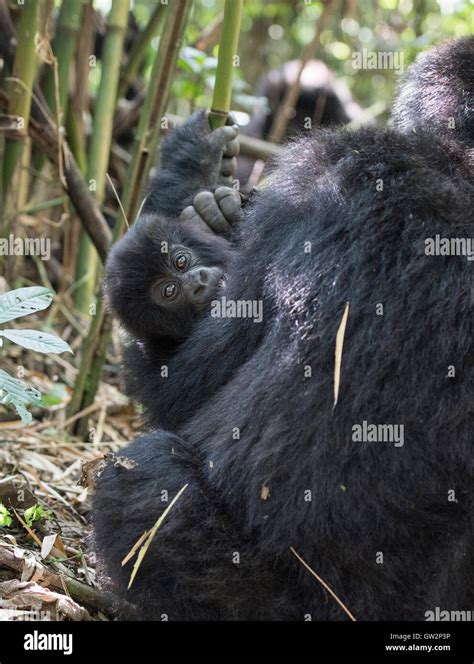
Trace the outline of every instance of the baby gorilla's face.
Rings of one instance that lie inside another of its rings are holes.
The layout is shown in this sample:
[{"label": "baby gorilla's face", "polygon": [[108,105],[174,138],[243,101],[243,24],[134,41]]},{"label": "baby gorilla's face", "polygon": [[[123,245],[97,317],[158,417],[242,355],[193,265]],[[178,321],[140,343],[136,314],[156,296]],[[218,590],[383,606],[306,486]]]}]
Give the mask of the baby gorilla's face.
[{"label": "baby gorilla's face", "polygon": [[195,251],[183,245],[172,245],[163,263],[163,272],[154,283],[152,290],[152,299],[155,304],[168,310],[178,310],[184,305],[191,305],[197,308],[203,308],[215,297],[218,290],[224,283],[224,272],[220,267],[203,265]]}]

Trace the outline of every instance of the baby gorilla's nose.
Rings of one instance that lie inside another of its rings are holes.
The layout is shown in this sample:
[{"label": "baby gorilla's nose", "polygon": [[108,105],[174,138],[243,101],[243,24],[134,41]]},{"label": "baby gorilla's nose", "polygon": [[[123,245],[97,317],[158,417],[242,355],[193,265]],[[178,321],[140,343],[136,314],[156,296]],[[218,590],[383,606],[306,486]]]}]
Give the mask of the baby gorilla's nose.
[{"label": "baby gorilla's nose", "polygon": [[215,267],[209,268],[196,267],[188,272],[187,287],[188,295],[192,301],[198,304],[204,304],[210,301],[214,295],[215,287],[217,286],[222,274],[221,270]]}]

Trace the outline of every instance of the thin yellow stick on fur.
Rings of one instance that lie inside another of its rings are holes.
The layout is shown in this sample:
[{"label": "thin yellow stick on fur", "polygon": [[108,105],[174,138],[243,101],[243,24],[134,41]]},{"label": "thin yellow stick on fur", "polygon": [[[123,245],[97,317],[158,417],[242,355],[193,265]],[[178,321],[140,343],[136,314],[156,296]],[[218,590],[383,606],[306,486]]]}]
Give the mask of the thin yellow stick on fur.
[{"label": "thin yellow stick on fur", "polygon": [[295,550],[292,546],[290,549],[293,554],[301,563],[321,584],[331,595],[337,602],[349,617],[353,621],[357,621],[353,615],[342,601],[338,597],[334,592],[327,584],[301,557]]},{"label": "thin yellow stick on fur", "polygon": [[145,542],[139,552],[132,571],[127,589],[130,589],[140,566],[149,547],[157,531],[170,511],[181,495],[188,486],[186,483],[179,491],[161,515],[151,530]]},{"label": "thin yellow stick on fur", "polygon": [[333,409],[336,405],[338,400],[340,381],[342,354],[345,331],[349,312],[349,304],[347,301],[343,316],[336,335],[335,359],[334,382],[334,402]]}]

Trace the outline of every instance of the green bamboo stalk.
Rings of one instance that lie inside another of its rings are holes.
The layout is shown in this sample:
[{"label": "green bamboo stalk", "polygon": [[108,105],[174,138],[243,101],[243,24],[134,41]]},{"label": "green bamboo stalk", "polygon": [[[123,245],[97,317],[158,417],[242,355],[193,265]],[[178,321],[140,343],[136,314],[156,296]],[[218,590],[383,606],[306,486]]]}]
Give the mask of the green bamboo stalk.
[{"label": "green bamboo stalk", "polygon": [[18,210],[18,214],[24,214],[33,215],[40,211],[58,206],[63,206],[69,199],[65,196],[63,197],[58,197],[50,200],[44,201],[26,206]]},{"label": "green bamboo stalk", "polygon": [[69,144],[72,152],[85,178],[87,174],[87,155],[84,116],[89,106],[88,83],[88,77],[90,70],[89,58],[92,52],[94,33],[94,10],[92,6],[92,0],[84,0],[80,18],[80,28],[78,32],[76,53],[74,66],[75,72],[75,88],[69,99],[66,117],[66,125]]},{"label": "green bamboo stalk", "polygon": [[72,106],[71,104],[68,109],[66,125],[69,145],[81,172],[85,177],[87,173],[87,156],[84,137],[78,116]]},{"label": "green bamboo stalk", "polygon": [[[161,119],[165,112],[168,101],[171,81],[175,68],[183,33],[188,18],[191,0],[181,0],[170,5],[167,14],[167,19],[163,29],[158,50],[156,54],[147,93],[136,134],[132,161],[128,171],[126,184],[121,200],[128,219],[133,221],[140,201],[140,193],[155,155],[149,145],[156,145],[160,133]],[[68,417],[89,406],[94,400],[99,384],[107,346],[110,340],[110,317],[104,313],[104,303],[99,299],[96,315],[83,348],[83,353],[72,399],[68,407]],[[122,214],[116,223],[114,231],[114,240],[118,239],[126,225]],[[76,424],[75,431],[83,436],[86,431],[87,422],[84,418]]]},{"label": "green bamboo stalk", "polygon": [[[80,25],[82,0],[62,0],[57,22],[55,35],[52,45],[52,51],[58,63],[50,66],[45,84],[44,93],[48,106],[59,126],[65,126],[65,113],[69,89],[70,68],[74,57]],[[35,171],[41,171],[48,157],[43,153],[39,153],[33,160]],[[55,69],[57,65],[58,89],[56,91],[56,82]]]},{"label": "green bamboo stalk", "polygon": [[[58,62],[59,100],[59,109],[56,108],[56,96],[54,72],[53,68],[49,70],[45,86],[45,96],[49,106],[53,113],[56,119],[59,112],[64,112],[68,96],[70,68],[74,56],[80,24],[82,0],[62,0],[56,27],[56,32],[53,44],[53,52]],[[61,123],[64,124],[64,117]]]},{"label": "green bamboo stalk", "polygon": [[[35,50],[34,39],[36,33],[39,4],[39,0],[30,0],[22,6],[17,35],[17,43],[13,71],[13,77],[7,81],[7,91],[10,100],[9,107],[9,114],[21,117],[23,121],[23,127],[19,128],[22,135],[27,136],[28,126],[30,114],[32,85],[35,76],[37,59]],[[23,141],[6,139],[3,163],[3,191],[6,192],[9,185],[23,149]]]},{"label": "green bamboo stalk", "polygon": [[124,96],[130,84],[136,77],[143,63],[145,55],[153,38],[157,35],[164,17],[167,5],[162,3],[158,0],[158,4],[150,17],[147,25],[145,29],[138,37],[135,42],[130,53],[127,63],[121,76],[121,82],[119,88],[119,97]]},{"label": "green bamboo stalk", "polygon": [[230,108],[232,91],[232,73],[234,64],[234,60],[237,50],[239,35],[243,0],[226,0],[224,10],[224,16],[220,41],[219,46],[217,70],[211,109],[209,120],[212,129],[225,125]]},{"label": "green bamboo stalk", "polygon": [[[171,79],[174,74],[183,34],[192,0],[182,0],[170,5],[167,12],[167,18],[162,32],[158,49],[154,61],[147,92],[135,137],[132,160],[121,200],[129,222],[132,223],[140,204],[142,190],[152,164],[156,158],[156,149],[160,134],[160,127],[168,102]],[[121,216],[116,226],[114,239],[118,238],[124,230],[125,221]]]},{"label": "green bamboo stalk", "polygon": [[[91,141],[88,156],[88,179],[95,184],[94,196],[101,205],[104,198],[107,168],[112,139],[113,117],[120,71],[120,67],[123,45],[127,24],[129,5],[129,0],[114,0],[109,14],[102,61],[101,79],[96,103]],[[97,253],[85,231],[81,229],[76,275],[78,281],[87,274],[87,278],[74,293],[74,304],[82,313],[87,314],[93,299],[98,273],[99,262]]]}]

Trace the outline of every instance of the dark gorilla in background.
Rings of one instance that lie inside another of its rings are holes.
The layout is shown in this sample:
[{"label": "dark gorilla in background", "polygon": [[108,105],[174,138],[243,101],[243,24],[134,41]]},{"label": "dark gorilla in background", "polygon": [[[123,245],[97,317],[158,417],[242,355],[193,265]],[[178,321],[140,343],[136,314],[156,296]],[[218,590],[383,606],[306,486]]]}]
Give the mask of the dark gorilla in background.
[{"label": "dark gorilla in background", "polygon": [[[473,236],[474,37],[446,43],[422,56],[410,70],[395,107],[392,129],[321,130],[287,148],[267,187],[254,198],[237,228],[236,249],[225,292],[228,300],[263,301],[263,323],[247,318],[220,318],[204,313],[167,362],[168,377],[162,377],[160,353],[152,335],[132,340],[127,369],[136,375],[134,393],[142,399],[152,424],[164,428],[139,438],[121,452],[137,463],[132,469],[110,463],[97,481],[93,505],[95,544],[101,568],[117,598],[133,603],[143,619],[236,620],[347,620],[346,613],[292,554],[291,547],[319,574],[358,620],[424,620],[427,610],[471,610],[473,558],[473,262],[461,255],[429,255],[425,241],[430,238],[469,239]],[[131,563],[120,563],[145,530],[151,529],[171,499],[186,486],[159,528],[128,592]],[[398,443],[381,439],[362,442],[354,435],[354,425],[403,425]],[[335,340],[347,302],[349,311],[342,352],[340,391],[334,405]],[[182,199],[189,199],[189,177],[184,178]],[[140,265],[136,265],[136,288],[140,285]]]},{"label": "dark gorilla in background", "polygon": [[[326,64],[319,60],[312,59],[307,62],[300,78],[300,89],[293,116],[289,119],[284,137],[290,137],[317,126],[323,127],[347,124],[361,114],[362,109],[352,98],[349,90],[343,81],[336,79],[333,73]],[[243,134],[256,138],[267,140],[275,117],[288,89],[295,83],[301,66],[301,60],[292,60],[264,75],[257,84],[256,95],[259,99],[248,123],[241,130]],[[250,188],[246,186],[256,160],[240,155],[238,161],[237,176],[243,189]],[[308,119],[311,123],[308,127]]]}]

